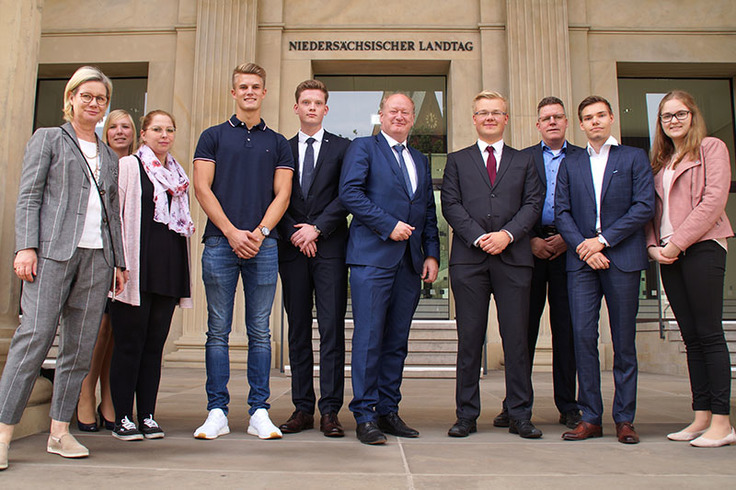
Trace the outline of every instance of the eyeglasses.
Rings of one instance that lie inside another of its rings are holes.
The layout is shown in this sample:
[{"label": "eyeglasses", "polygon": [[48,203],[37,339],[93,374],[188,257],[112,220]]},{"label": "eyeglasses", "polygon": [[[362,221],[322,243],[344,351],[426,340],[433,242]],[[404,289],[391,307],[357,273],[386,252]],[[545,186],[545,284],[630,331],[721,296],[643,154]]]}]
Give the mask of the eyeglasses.
[{"label": "eyeglasses", "polygon": [[88,93],[80,93],[79,96],[83,103],[88,104],[92,103],[93,98],[99,106],[106,106],[109,100],[107,96],[97,95],[99,96],[94,96]]},{"label": "eyeglasses", "polygon": [[161,134],[165,131],[168,135],[172,135],[176,132],[176,128],[172,127],[162,128],[163,127],[153,126],[146,129],[149,130],[157,134]]},{"label": "eyeglasses", "polygon": [[493,118],[494,119],[500,119],[506,116],[507,114],[506,112],[496,111],[489,112],[487,111],[478,111],[473,114],[473,115],[481,119],[485,119],[489,117],[489,116]]},{"label": "eyeglasses", "polygon": [[563,113],[559,113],[561,114],[555,114],[539,118],[539,121],[543,123],[548,123],[552,120],[555,120],[560,121],[566,119],[566,115]]},{"label": "eyeglasses", "polygon": [[670,123],[673,117],[681,122],[687,119],[687,118],[692,112],[687,110],[682,110],[675,113],[662,113],[660,116],[661,121],[665,123]]}]

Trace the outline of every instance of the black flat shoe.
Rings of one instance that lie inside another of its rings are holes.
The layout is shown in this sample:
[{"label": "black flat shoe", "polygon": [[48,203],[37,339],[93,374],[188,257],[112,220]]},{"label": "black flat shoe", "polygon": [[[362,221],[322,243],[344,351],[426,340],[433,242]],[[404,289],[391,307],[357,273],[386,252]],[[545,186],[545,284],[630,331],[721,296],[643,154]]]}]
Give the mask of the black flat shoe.
[{"label": "black flat shoe", "polygon": [[99,428],[96,420],[94,423],[84,423],[80,421],[78,415],[78,410],[76,414],[77,418],[77,426],[80,431],[87,432],[99,432]]},{"label": "black flat shoe", "polygon": [[104,428],[106,430],[111,431],[115,429],[115,423],[112,421],[107,420],[103,415],[101,409],[101,405],[99,405],[97,410],[100,418],[100,426]]}]

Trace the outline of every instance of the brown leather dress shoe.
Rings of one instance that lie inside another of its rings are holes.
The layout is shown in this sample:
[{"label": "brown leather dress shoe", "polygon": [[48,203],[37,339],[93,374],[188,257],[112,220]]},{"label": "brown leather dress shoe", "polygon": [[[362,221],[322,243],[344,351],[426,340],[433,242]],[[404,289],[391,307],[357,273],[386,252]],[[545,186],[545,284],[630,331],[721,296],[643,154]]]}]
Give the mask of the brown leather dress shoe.
[{"label": "brown leather dress shoe", "polygon": [[279,429],[284,433],[295,433],[314,428],[314,419],[313,415],[297,410],[291,415],[287,422],[279,426]]},{"label": "brown leather dress shoe", "polygon": [[602,437],[602,426],[591,424],[582,420],[575,429],[563,433],[561,437],[564,440],[576,441],[591,438]]},{"label": "brown leather dress shoe", "polygon": [[320,429],[326,437],[344,437],[344,430],[342,426],[337,417],[337,413],[333,412],[332,413],[322,414],[320,421]]},{"label": "brown leather dress shoe", "polygon": [[617,437],[619,442],[626,444],[636,444],[640,442],[638,434],[637,434],[633,425],[631,422],[621,422],[616,424],[616,431]]}]

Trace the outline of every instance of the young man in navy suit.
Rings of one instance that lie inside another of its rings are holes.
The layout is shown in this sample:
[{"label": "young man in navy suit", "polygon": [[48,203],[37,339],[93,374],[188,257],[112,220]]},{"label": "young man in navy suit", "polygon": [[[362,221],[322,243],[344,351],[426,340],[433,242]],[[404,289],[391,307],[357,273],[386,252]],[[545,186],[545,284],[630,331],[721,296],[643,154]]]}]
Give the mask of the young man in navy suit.
[{"label": "young man in navy suit", "polygon": [[[538,116],[536,125],[543,141],[522,150],[532,156],[545,194],[540,218],[529,235],[534,262],[531,284],[528,341],[530,366],[533,362],[541,317],[548,300],[550,325],[552,337],[552,366],[555,404],[560,414],[559,423],[575,429],[581,418],[576,399],[576,373],[572,327],[569,308],[565,252],[567,247],[554,224],[554,198],[559,167],[566,157],[584,150],[568,142],[566,136],[568,121],[563,102],[558,97],[550,96],[542,99],[537,106]],[[494,420],[493,425],[499,427],[509,427],[509,417],[505,402],[503,410]]]},{"label": "young man in navy suit", "polygon": [[456,384],[456,421],[447,434],[452,437],[465,437],[476,430],[476,420],[480,413],[480,393],[479,384],[482,350],[488,326],[488,311],[491,294],[495,300],[504,353],[506,400],[509,416],[509,431],[524,438],[541,438],[542,432],[531,423],[533,398],[527,337],[530,287],[533,264],[529,235],[539,216],[543,195],[532,157],[504,144],[503,134],[509,118],[506,99],[498,92],[484,91],[476,95],[473,104],[473,121],[479,139],[473,145],[448,155],[441,195],[443,214],[453,230],[453,242],[450,260],[450,278],[456,305],[458,344]]},{"label": "young man in navy suit", "polygon": [[279,429],[284,433],[294,433],[313,428],[316,398],[313,385],[312,308],[316,301],[318,326],[320,335],[320,430],[328,437],[343,437],[344,431],[337,415],[343,404],[345,347],[344,325],[347,297],[347,267],[344,259],[348,232],[346,216],[347,212],[338,197],[340,173],[344,156],[350,141],[325,131],[322,122],[329,109],[327,105],[328,93],[326,86],[319,80],[306,80],[296,87],[294,111],[300,120],[300,131],[289,142],[296,163],[289,206],[279,224],[279,266],[289,327],[289,355],[292,375],[291,384],[294,413]]},{"label": "young man in navy suit", "polygon": [[578,106],[579,125],[588,138],[587,151],[575,156],[567,156],[560,169],[555,200],[556,226],[567,243],[568,288],[570,300],[579,386],[578,403],[582,411],[582,420],[575,429],[561,434],[564,440],[579,440],[602,436],[602,416],[603,408],[600,386],[600,368],[598,354],[598,322],[602,296],[606,296],[614,354],[613,368],[615,393],[612,411],[619,443],[638,444],[639,438],[633,426],[636,404],[637,382],[637,364],[635,338],[640,276],[648,261],[643,227],[654,216],[654,189],[651,168],[644,150],[620,145],[611,134],[614,118],[609,101],[599,96],[588,96]]},{"label": "young man in navy suit", "polygon": [[414,102],[407,95],[397,93],[384,96],[379,111],[382,131],[374,136],[358,138],[350,145],[344,160],[340,188],[340,197],[347,210],[353,214],[346,258],[351,270],[350,279],[354,325],[352,344],[352,382],[354,397],[349,406],[356,419],[358,440],[366,444],[385,444],[385,433],[403,437],[418,437],[419,433],[405,424],[398,414],[403,367],[408,348],[408,337],[413,315],[419,300],[421,280],[430,283],[436,280],[439,268],[439,244],[436,212],[429,163],[424,155],[407,145],[407,139],[415,118]]}]

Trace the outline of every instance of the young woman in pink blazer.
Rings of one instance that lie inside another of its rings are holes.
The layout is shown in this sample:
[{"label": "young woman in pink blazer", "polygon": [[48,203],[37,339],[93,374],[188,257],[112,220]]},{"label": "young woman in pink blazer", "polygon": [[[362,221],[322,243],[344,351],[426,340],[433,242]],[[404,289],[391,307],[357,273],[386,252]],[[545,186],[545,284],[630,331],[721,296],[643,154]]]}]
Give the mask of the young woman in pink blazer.
[{"label": "young woman in pink blazer", "polygon": [[718,447],[736,443],[736,434],[729,421],[731,375],[729,354],[722,326],[723,293],[727,246],[726,239],[734,235],[725,210],[731,179],[729,152],[722,140],[707,136],[704,120],[692,96],[687,92],[676,90],[665,95],[659,106],[655,138],[651,154],[656,194],[656,210],[654,219],[647,228],[649,257],[660,263],[662,282],[685,343],[693,401],[694,421],[682,430],[668,435],[672,441],[690,441],[691,445],[699,447]]}]

